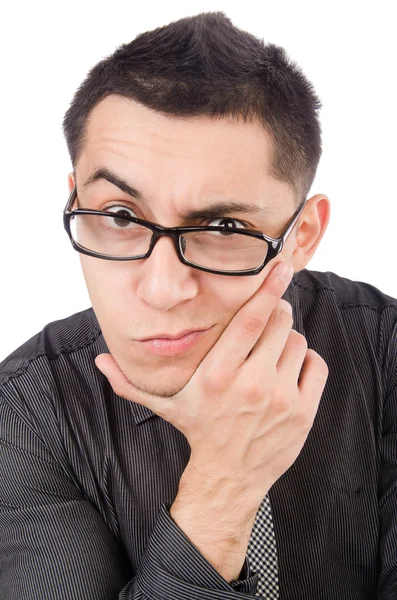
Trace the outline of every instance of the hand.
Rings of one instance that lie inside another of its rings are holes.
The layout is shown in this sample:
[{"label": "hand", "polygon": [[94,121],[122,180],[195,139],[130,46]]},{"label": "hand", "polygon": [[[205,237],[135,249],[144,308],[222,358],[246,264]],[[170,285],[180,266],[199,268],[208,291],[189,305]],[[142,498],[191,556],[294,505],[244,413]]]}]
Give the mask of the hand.
[{"label": "hand", "polygon": [[184,434],[191,447],[190,463],[207,477],[231,479],[234,484],[260,502],[273,484],[294,462],[302,449],[313,423],[328,375],[328,368],[325,362],[315,351],[308,349],[306,339],[292,328],[292,312],[290,304],[281,298],[291,279],[283,280],[277,276],[278,262],[257,292],[241,307],[183,389],[172,397],[162,398],[144,393],[128,382],[111,355],[99,355],[95,360],[97,367],[105,374],[117,395],[146,406],[162,418],[170,422]]}]

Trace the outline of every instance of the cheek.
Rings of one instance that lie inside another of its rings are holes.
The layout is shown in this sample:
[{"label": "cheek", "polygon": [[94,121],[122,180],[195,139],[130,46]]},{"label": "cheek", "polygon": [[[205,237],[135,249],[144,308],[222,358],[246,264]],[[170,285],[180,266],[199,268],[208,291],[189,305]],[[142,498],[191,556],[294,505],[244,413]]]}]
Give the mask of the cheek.
[{"label": "cheek", "polygon": [[125,286],[127,285],[126,279],[120,271],[115,261],[110,261],[102,260],[80,254],[80,262],[88,293],[94,309],[97,307],[102,306],[104,310],[108,310],[115,304],[120,304],[124,295]]},{"label": "cheek", "polygon": [[264,280],[264,274],[250,277],[244,277],[224,278],[226,281],[220,281],[214,290],[207,292],[212,295],[210,305],[222,307],[226,317],[230,320],[247,301],[254,295],[261,285]]},{"label": "cheek", "polygon": [[81,267],[83,272],[84,278],[88,286],[93,289],[101,289],[104,293],[109,292],[116,288],[121,289],[125,284],[126,276],[126,270],[124,276],[122,268],[118,265],[116,261],[105,260],[99,259],[82,254],[79,254]]}]

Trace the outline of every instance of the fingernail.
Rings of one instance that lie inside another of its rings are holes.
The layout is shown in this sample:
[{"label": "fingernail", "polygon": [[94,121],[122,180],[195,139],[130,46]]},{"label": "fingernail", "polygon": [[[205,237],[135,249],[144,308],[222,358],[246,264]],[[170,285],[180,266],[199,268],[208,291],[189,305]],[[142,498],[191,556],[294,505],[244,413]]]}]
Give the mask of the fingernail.
[{"label": "fingernail", "polygon": [[290,263],[286,262],[282,262],[277,265],[276,269],[276,273],[277,277],[283,281],[287,281],[291,279],[293,275],[294,271],[293,267]]}]

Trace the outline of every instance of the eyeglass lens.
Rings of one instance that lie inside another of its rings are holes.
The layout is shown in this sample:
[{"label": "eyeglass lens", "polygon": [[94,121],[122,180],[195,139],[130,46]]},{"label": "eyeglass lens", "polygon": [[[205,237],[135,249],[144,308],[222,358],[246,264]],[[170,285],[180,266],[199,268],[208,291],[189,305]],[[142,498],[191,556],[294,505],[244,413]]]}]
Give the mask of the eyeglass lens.
[{"label": "eyeglass lens", "polygon": [[[188,232],[180,236],[180,248],[183,255],[189,262],[208,269],[234,271],[254,269],[262,264],[267,254],[268,246],[266,241],[253,237],[230,232],[225,228],[225,232],[213,231]],[[75,242],[88,250],[111,257],[128,258],[137,258],[145,256],[149,249],[152,236],[152,231],[146,227],[129,221],[120,216],[108,215],[110,216],[82,214],[84,215],[73,215],[70,223],[72,236]]]}]

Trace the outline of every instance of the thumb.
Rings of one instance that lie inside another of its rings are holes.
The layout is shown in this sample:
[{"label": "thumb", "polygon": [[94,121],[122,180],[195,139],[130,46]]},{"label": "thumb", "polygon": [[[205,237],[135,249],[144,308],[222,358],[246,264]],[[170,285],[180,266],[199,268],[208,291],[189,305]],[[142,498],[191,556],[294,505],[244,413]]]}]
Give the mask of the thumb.
[{"label": "thumb", "polygon": [[111,354],[105,354],[105,353],[97,356],[94,361],[98,369],[112,382],[119,383],[117,384],[123,383],[120,379],[126,380],[125,376],[121,371],[116,362]]},{"label": "thumb", "polygon": [[112,355],[104,353],[97,356],[94,361],[98,369],[105,375],[114,391],[118,396],[145,406],[161,417],[164,410],[165,399],[142,391],[136,387],[133,383],[129,381],[119,367]]}]

